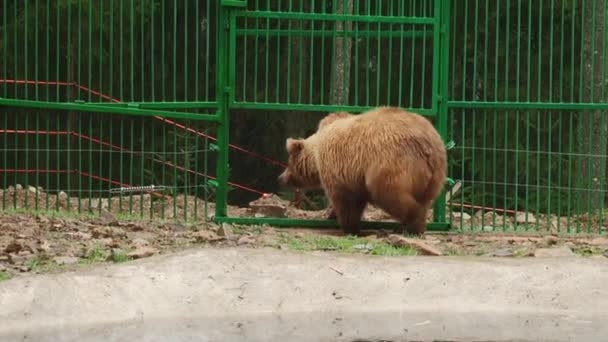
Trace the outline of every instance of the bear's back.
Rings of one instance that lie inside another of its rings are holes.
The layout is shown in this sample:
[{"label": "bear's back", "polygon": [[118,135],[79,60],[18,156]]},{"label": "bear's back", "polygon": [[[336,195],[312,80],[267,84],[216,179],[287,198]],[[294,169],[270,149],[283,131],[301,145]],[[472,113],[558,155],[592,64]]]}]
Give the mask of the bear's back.
[{"label": "bear's back", "polygon": [[360,162],[373,162],[377,160],[402,156],[409,156],[419,158],[427,158],[433,155],[445,153],[442,139],[430,121],[420,115],[408,112],[396,107],[379,107],[364,113],[339,119],[326,126],[319,134],[320,146],[321,150],[331,150],[355,158]]}]

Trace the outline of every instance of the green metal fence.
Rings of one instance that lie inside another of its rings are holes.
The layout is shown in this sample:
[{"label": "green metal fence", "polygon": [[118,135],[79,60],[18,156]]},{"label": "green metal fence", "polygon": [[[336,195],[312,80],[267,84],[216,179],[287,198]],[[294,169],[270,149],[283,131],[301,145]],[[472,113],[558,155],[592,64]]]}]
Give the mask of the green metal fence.
[{"label": "green metal fence", "polygon": [[0,133],[1,156],[0,175],[2,209],[59,210],[94,213],[105,209],[116,213],[142,217],[206,220],[214,211],[206,203],[217,195],[217,124],[221,122],[217,98],[215,65],[218,57],[216,43],[217,7],[211,2],[189,1],[62,1],[30,0],[18,2],[3,0],[0,4]]},{"label": "green metal fence", "polygon": [[467,230],[524,232],[528,231],[605,233],[606,148],[607,72],[607,2],[602,0],[540,1],[478,1],[452,1],[449,96],[450,136],[457,144],[451,155],[450,176],[463,182],[461,189],[450,201],[454,226]]},{"label": "green metal fence", "polygon": [[[335,222],[272,217],[242,217],[227,207],[241,192],[253,199],[277,190],[276,180],[285,156],[275,150],[270,156],[256,152],[263,147],[238,144],[239,131],[258,137],[268,145],[283,146],[287,134],[304,133],[325,113],[337,110],[360,112],[378,105],[397,105],[429,116],[448,143],[456,144],[449,152],[449,176],[457,182],[435,205],[429,228],[486,231],[604,232],[607,92],[606,0],[493,1],[489,0],[254,0],[184,1],[167,0],[105,1],[0,0],[0,122],[2,209],[46,208],[94,211],[104,208],[132,215],[200,220],[214,216],[215,221],[325,227]],[[246,157],[259,160],[255,170],[237,168]],[[387,227],[392,224],[375,221],[365,225]]]}]

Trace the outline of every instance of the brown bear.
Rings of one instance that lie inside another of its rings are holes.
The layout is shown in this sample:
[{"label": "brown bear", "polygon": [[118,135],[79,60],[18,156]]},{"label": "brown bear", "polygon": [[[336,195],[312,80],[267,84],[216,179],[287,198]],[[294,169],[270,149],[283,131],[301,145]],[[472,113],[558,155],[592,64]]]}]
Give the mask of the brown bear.
[{"label": "brown bear", "polygon": [[279,182],[284,185],[299,188],[303,190],[322,187],[328,197],[340,227],[348,234],[358,235],[360,231],[361,216],[368,202],[378,207],[401,222],[408,233],[423,234],[426,229],[426,214],[443,189],[447,176],[447,153],[441,137],[431,122],[422,116],[399,108],[382,106],[357,115],[342,112],[330,114],[321,121],[317,132],[305,139],[286,139],[286,148],[289,158],[287,167],[279,177]]}]

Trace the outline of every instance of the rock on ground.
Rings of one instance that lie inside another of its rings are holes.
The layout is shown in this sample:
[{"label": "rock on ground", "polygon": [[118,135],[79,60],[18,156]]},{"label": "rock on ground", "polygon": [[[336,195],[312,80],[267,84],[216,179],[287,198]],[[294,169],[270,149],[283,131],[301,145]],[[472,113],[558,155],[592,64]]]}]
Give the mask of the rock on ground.
[{"label": "rock on ground", "polygon": [[159,252],[156,248],[147,246],[140,246],[142,247],[138,247],[133,251],[128,253],[126,256],[131,257],[136,259],[149,257]]},{"label": "rock on ground", "polygon": [[387,242],[394,246],[401,247],[409,247],[415,249],[422,254],[425,255],[441,256],[442,252],[436,248],[432,246],[421,240],[415,239],[406,238],[402,236],[394,234],[392,234],[387,237]]}]

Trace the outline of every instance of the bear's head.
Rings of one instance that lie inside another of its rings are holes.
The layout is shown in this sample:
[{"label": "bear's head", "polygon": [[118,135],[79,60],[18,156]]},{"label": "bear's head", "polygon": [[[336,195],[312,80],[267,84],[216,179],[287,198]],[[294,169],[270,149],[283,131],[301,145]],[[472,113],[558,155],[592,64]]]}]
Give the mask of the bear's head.
[{"label": "bear's head", "polygon": [[281,185],[299,189],[303,191],[319,188],[321,187],[319,175],[315,159],[311,138],[305,139],[298,139],[288,138],[286,141],[286,149],[288,153],[288,164],[285,170],[278,178]]}]

